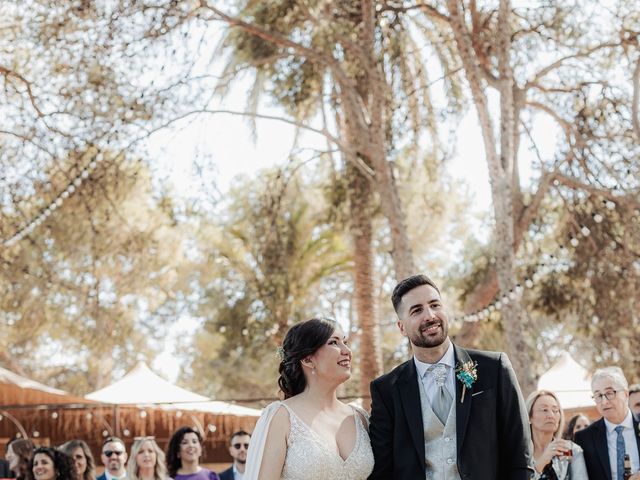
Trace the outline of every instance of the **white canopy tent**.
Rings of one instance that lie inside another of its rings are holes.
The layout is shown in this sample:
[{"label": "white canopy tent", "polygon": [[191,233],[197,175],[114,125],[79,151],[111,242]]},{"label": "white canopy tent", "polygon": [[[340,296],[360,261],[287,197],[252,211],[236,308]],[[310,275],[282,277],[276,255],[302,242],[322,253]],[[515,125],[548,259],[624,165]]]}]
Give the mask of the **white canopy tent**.
[{"label": "white canopy tent", "polygon": [[571,409],[592,408],[594,403],[591,397],[591,385],[590,387],[591,374],[573,359],[569,352],[564,352],[559,359],[548,371],[541,375],[538,384],[538,389],[550,390],[558,395],[562,408],[566,410]]},{"label": "white canopy tent", "polygon": [[260,416],[261,410],[245,407],[222,401],[212,401],[207,397],[189,391],[173,384],[156,375],[144,362],[140,362],[121,379],[106,387],[86,395],[87,399],[105,403],[123,405],[145,405],[168,409],[190,410],[225,415],[252,416]]},{"label": "white canopy tent", "polygon": [[18,387],[41,391],[47,393],[58,395],[69,395],[65,391],[53,388],[26,377],[17,374],[9,370],[0,367],[0,383],[18,386]]},{"label": "white canopy tent", "polygon": [[34,380],[17,374],[9,370],[0,367],[0,405],[29,405],[50,403],[48,404],[81,403],[87,402],[84,398],[72,395],[65,391],[50,387]]}]

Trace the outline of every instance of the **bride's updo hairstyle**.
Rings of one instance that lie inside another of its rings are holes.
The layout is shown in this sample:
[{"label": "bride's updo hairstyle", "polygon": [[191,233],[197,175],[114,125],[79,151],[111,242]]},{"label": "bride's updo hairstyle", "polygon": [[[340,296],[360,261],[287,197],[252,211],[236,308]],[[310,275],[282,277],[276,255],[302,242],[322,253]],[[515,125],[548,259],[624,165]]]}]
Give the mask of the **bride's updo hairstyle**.
[{"label": "bride's updo hairstyle", "polygon": [[335,321],[326,319],[313,318],[292,326],[288,331],[279,352],[281,361],[279,367],[280,376],[278,380],[278,384],[286,399],[296,395],[304,391],[307,384],[303,371],[302,360],[313,354],[328,341],[334,332],[336,327]]}]

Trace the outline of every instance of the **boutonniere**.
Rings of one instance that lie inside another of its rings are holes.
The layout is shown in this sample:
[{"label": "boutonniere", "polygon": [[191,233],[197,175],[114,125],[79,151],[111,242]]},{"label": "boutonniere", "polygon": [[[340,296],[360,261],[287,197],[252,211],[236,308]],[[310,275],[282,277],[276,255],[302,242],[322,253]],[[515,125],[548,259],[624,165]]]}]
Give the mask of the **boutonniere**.
[{"label": "boutonniere", "polygon": [[458,362],[455,370],[456,374],[456,378],[461,382],[463,386],[461,398],[461,403],[463,403],[466,391],[467,388],[471,388],[473,384],[478,378],[477,373],[477,362],[470,360],[464,363]]}]

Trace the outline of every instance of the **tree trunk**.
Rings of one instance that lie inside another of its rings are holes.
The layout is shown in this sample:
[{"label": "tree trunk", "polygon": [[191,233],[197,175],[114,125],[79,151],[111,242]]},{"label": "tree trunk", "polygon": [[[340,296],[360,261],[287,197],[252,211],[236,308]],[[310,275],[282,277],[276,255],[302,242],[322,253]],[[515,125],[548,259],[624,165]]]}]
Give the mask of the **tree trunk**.
[{"label": "tree trunk", "polygon": [[370,382],[382,373],[381,365],[380,332],[376,314],[376,298],[374,292],[374,283],[373,262],[374,254],[372,244],[373,231],[372,220],[372,186],[368,179],[350,164],[347,164],[347,174],[350,180],[349,185],[349,202],[351,217],[351,231],[354,249],[354,294],[357,318],[360,329],[360,350],[359,354],[360,376],[360,395],[367,395]]},{"label": "tree trunk", "polygon": [[[501,0],[499,11],[500,34],[498,40],[499,78],[498,85],[500,96],[500,154],[498,154],[490,112],[482,81],[482,74],[473,50],[471,39],[458,0],[447,0],[453,31],[477,112],[483,137],[491,187],[495,221],[496,257],[496,267],[499,290],[506,294],[516,283],[515,267],[513,198],[512,193],[513,165],[515,160],[514,139],[516,124],[514,108],[514,84],[510,61],[510,31],[509,24],[510,6],[508,0]],[[506,342],[506,346],[523,391],[528,392],[534,388],[534,375],[530,368],[530,354],[525,341],[522,305],[517,301],[512,301],[503,307],[502,316]]]}]

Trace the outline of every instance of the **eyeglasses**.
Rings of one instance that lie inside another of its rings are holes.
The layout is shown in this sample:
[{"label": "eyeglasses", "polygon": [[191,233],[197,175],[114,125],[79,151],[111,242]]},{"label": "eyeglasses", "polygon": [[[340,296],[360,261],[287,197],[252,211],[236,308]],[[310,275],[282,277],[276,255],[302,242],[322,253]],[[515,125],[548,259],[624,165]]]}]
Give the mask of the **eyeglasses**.
[{"label": "eyeglasses", "polygon": [[103,452],[105,456],[109,458],[113,456],[114,455],[119,456],[125,453],[124,451],[117,451],[107,450]]},{"label": "eyeglasses", "polygon": [[235,443],[232,445],[235,449],[239,450],[243,445],[245,449],[248,449],[249,445],[249,443]]},{"label": "eyeglasses", "polygon": [[601,403],[603,400],[605,398],[610,401],[614,399],[616,396],[618,392],[623,391],[621,390],[608,390],[603,393],[593,395],[592,398],[595,402],[596,403]]}]

